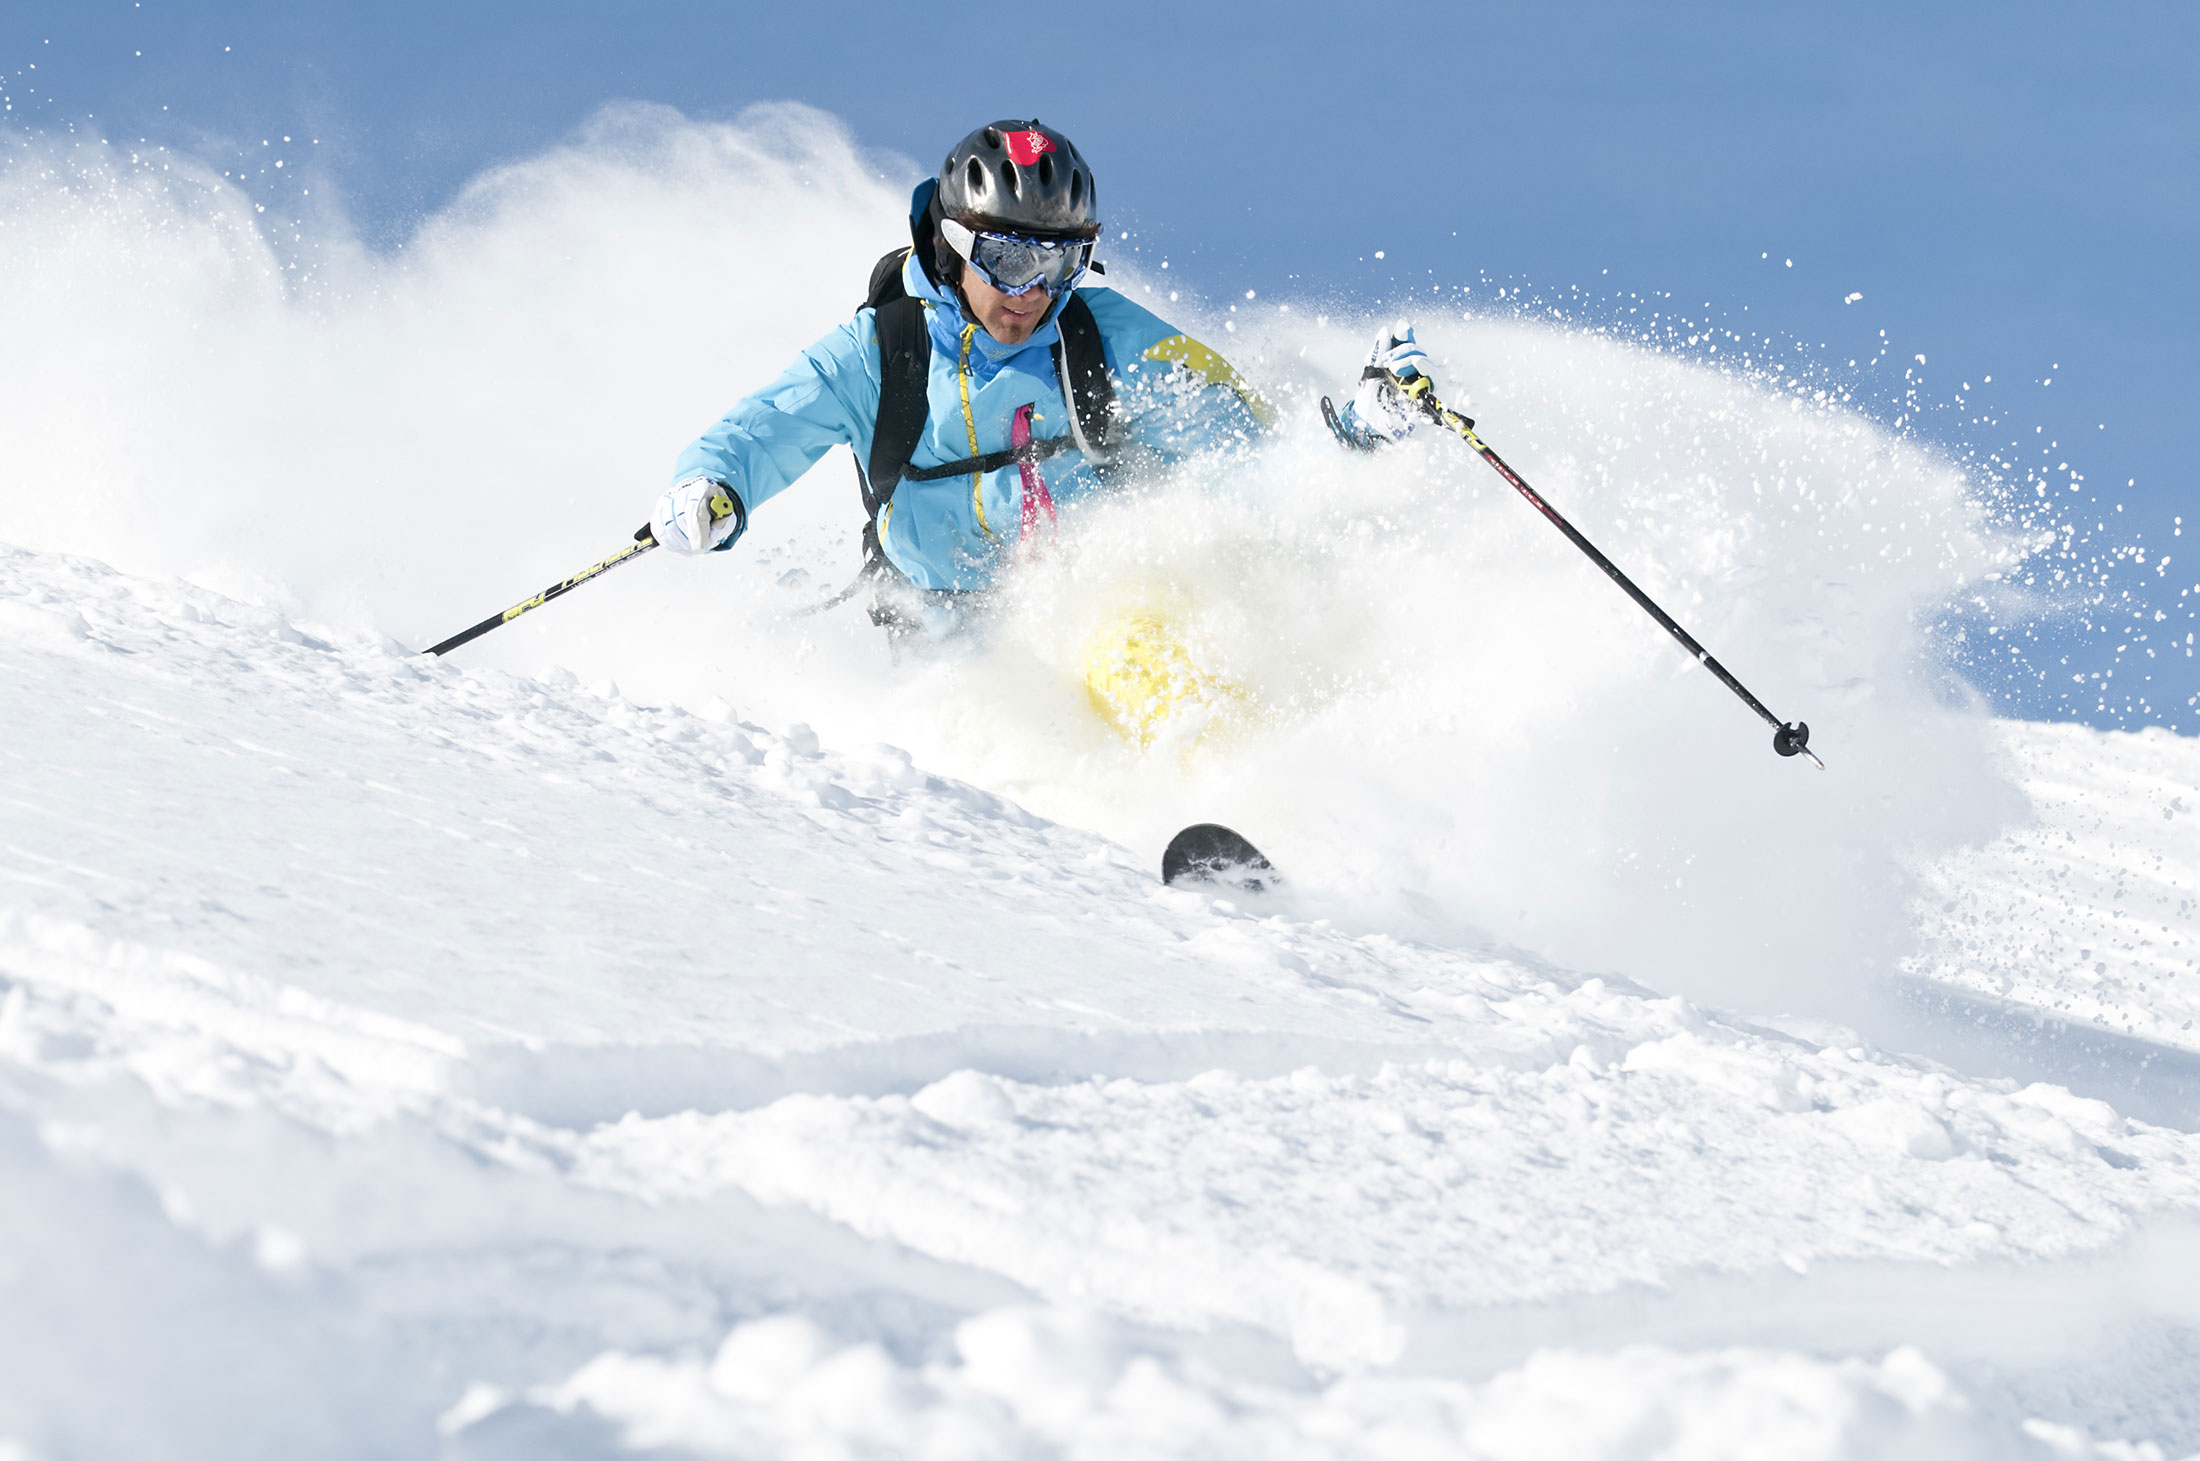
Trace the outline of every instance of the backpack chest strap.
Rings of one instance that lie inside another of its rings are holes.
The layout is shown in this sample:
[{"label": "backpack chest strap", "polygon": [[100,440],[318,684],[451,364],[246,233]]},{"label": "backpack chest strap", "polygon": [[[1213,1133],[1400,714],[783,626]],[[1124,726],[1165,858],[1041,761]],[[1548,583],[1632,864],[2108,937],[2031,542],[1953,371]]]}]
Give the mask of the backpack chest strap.
[{"label": "backpack chest strap", "polygon": [[1036,464],[1079,445],[1073,436],[1066,436],[1035,440],[1024,445],[928,467],[905,466],[900,474],[903,481],[930,481],[996,471],[1014,465]]}]

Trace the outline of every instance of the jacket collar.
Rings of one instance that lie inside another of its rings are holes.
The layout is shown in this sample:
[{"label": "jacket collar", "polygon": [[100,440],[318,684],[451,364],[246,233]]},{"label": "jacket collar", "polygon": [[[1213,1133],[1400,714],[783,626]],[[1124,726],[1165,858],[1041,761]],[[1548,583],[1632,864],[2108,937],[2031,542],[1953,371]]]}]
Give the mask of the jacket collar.
[{"label": "jacket collar", "polygon": [[[903,268],[903,286],[908,295],[928,301],[937,307],[929,314],[935,330],[946,325],[945,338],[952,341],[959,352],[961,327],[975,322],[966,312],[959,296],[953,291],[934,284],[913,249]],[[1065,290],[1053,303],[1042,325],[1023,343],[1009,347],[996,340],[981,326],[974,335],[974,350],[996,365],[1028,349],[1051,350],[1059,337],[1057,319],[1070,294]],[[928,207],[937,181],[928,179],[917,187],[912,199],[912,227],[920,248],[931,231],[917,226]]]}]

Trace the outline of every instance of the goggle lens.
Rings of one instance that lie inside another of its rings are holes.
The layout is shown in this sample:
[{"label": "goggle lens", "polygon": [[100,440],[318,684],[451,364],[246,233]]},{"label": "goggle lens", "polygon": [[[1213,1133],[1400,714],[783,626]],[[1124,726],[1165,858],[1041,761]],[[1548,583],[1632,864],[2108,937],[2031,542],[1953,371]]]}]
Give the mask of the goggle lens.
[{"label": "goggle lens", "polygon": [[996,289],[1013,297],[1042,286],[1052,295],[1073,283],[1087,268],[1093,245],[1089,239],[1036,238],[1010,234],[974,231],[949,219],[943,229],[950,243]]}]

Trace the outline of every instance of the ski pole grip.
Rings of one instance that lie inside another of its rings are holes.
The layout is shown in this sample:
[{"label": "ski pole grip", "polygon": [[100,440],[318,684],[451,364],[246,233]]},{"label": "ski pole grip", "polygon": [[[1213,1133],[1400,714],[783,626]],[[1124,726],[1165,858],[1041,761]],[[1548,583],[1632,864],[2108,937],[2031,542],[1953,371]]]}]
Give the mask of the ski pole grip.
[{"label": "ski pole grip", "polygon": [[[735,515],[740,509],[728,489],[719,483],[707,503],[712,521],[716,522]],[[656,543],[651,523],[645,522],[633,535],[635,542]]]}]

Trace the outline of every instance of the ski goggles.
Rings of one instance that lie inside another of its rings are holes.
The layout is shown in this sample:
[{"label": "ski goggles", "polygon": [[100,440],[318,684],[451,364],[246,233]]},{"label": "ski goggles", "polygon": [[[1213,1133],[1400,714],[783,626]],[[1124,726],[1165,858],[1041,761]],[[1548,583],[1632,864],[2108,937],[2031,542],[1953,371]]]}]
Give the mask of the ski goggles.
[{"label": "ski goggles", "polygon": [[940,220],[939,232],[958,255],[968,262],[991,287],[1013,298],[1042,287],[1052,296],[1073,285],[1089,265],[1094,241],[1087,238],[1042,238],[973,229],[951,218]]}]

